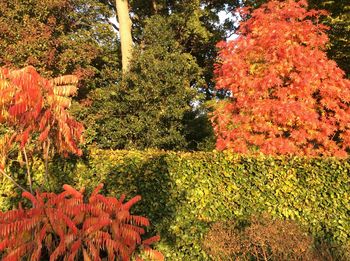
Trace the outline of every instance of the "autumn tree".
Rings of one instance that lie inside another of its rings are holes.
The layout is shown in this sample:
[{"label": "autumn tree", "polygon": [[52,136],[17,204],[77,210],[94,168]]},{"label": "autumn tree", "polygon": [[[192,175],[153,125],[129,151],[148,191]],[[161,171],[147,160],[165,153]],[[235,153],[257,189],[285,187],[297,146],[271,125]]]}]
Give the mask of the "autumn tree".
[{"label": "autumn tree", "polygon": [[241,23],[237,39],[229,42],[222,42],[217,45],[221,49],[216,69],[217,83],[216,88],[228,90],[231,94],[227,101],[220,103],[212,118],[217,136],[217,149],[231,149],[235,151],[244,153],[257,151],[268,154],[329,155],[346,156],[350,145],[350,81],[344,78],[344,73],[335,62],[328,59],[324,50],[329,40],[325,33],[326,27],[318,22],[320,15],[325,15],[324,11],[307,10],[307,4],[305,0],[297,1],[289,0],[287,1],[272,1],[251,12],[244,9],[241,13],[242,17],[249,15],[251,18]]},{"label": "autumn tree", "polygon": [[[343,1],[331,0],[327,1],[321,0],[308,0],[309,5],[309,9],[323,9],[327,11],[330,15],[320,17],[320,22],[330,27],[328,33],[330,40],[329,45],[327,49],[327,53],[329,58],[336,61],[339,67],[344,71],[349,79],[350,73],[350,63],[348,62],[350,58],[350,50],[349,46],[350,42],[350,1]],[[241,4],[251,6],[257,8],[262,4],[267,2],[267,0],[246,0]]]}]

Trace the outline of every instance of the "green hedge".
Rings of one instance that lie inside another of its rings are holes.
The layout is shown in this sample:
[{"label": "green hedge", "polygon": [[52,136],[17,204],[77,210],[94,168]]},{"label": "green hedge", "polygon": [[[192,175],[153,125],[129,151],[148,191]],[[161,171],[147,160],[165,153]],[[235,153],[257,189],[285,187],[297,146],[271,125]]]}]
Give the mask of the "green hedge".
[{"label": "green hedge", "polygon": [[[87,157],[68,161],[56,158],[50,165],[52,187],[58,191],[63,183],[90,188],[101,182],[105,183],[104,193],[115,196],[125,193],[131,197],[137,194],[142,195],[143,200],[135,206],[135,211],[150,218],[155,229],[160,232],[162,239],[157,246],[169,260],[208,260],[201,246],[201,240],[212,222],[231,219],[244,219],[254,213],[269,212],[272,216],[297,220],[302,224],[307,225],[312,233],[317,237],[341,244],[349,243],[350,227],[350,160],[290,157],[269,157],[263,156],[249,157],[225,153],[209,152],[189,153],[154,151],[107,151],[91,149]],[[14,203],[15,190],[5,181],[1,188],[0,202],[1,206],[4,210]],[[38,161],[33,164],[38,181],[43,178],[43,165]],[[18,173],[18,177],[24,174]]]}]

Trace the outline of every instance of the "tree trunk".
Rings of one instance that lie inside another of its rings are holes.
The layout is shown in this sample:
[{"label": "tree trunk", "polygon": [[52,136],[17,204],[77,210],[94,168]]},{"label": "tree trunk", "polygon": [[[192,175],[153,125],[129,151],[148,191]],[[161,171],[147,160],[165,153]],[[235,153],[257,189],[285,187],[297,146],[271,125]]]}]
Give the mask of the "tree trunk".
[{"label": "tree trunk", "polygon": [[157,0],[152,0],[152,6],[154,14],[157,14],[158,8],[156,1]]},{"label": "tree trunk", "polygon": [[132,23],[129,15],[128,0],[116,0],[117,15],[118,17],[119,29],[121,45],[122,57],[122,70],[124,75],[129,70],[131,58],[132,58],[132,50],[133,46],[131,30]]}]

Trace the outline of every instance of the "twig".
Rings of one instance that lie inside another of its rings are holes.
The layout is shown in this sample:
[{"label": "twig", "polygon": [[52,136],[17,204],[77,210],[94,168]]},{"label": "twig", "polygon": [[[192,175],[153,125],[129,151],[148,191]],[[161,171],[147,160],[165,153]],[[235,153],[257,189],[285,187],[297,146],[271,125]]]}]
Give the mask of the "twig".
[{"label": "twig", "polygon": [[13,178],[8,175],[1,169],[0,168],[0,173],[6,177],[19,188],[25,192],[30,192],[24,188],[16,182]]},{"label": "twig", "polygon": [[50,140],[48,140],[47,143],[47,147],[45,153],[45,177],[46,185],[48,185],[49,181],[48,164],[49,158],[48,160],[49,156],[50,144]]},{"label": "twig", "polygon": [[45,179],[46,184],[49,188],[48,175],[48,159],[50,144],[50,140],[48,140],[47,145],[47,147],[45,153]]},{"label": "twig", "polygon": [[30,190],[30,191],[33,195],[32,184],[32,180],[30,170],[28,159],[25,148],[24,146],[23,151],[25,158],[27,172],[29,184]]}]

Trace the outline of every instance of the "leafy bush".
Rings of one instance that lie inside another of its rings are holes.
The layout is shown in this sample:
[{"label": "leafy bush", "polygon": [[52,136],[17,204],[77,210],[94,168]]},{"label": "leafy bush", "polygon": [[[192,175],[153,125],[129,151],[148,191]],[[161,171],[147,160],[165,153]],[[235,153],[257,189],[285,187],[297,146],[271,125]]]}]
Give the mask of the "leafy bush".
[{"label": "leafy bush", "polygon": [[19,185],[20,179],[17,182],[8,171],[8,162],[15,161],[22,165],[26,164],[27,176],[30,190],[32,193],[32,180],[29,161],[30,157],[34,154],[38,154],[47,161],[49,156],[55,148],[60,153],[67,155],[69,153],[81,155],[82,151],[77,147],[82,140],[83,125],[70,116],[68,109],[71,103],[71,96],[76,94],[78,78],[73,75],[68,75],[62,76],[49,80],[42,77],[38,74],[34,67],[29,66],[19,70],[10,70],[7,68],[0,68],[0,124],[2,133],[0,133],[0,173],[19,187],[25,191],[26,189]]},{"label": "leafy bush", "polygon": [[[0,68],[0,123],[6,126],[8,133],[1,138],[8,141],[7,147],[11,147],[15,142],[19,143],[22,150],[29,142],[36,142],[36,146],[45,148],[50,147],[49,142],[55,145],[59,153],[73,153],[79,155],[82,153],[78,146],[82,139],[83,125],[70,116],[68,109],[71,103],[71,96],[76,95],[78,79],[75,75],[68,75],[62,76],[49,80],[42,77],[38,74],[34,67],[29,66],[19,70],[9,70],[5,68]],[[4,168],[7,153],[1,156],[1,168]],[[47,155],[44,149],[42,155]]]},{"label": "leafy bush", "polygon": [[12,210],[5,213],[0,213],[0,252],[4,261],[27,259],[34,260],[45,260],[45,252],[51,260],[58,260],[62,257],[66,260],[76,260],[76,257],[83,257],[84,261],[93,260],[97,261],[106,256],[110,260],[130,260],[139,245],[150,256],[163,261],[163,254],[150,248],[150,244],[159,240],[158,235],[142,241],[140,236],[146,232],[141,226],[150,226],[147,218],[130,214],[129,210],[142,197],[136,196],[127,202],[123,203],[125,195],[118,200],[112,197],[105,197],[99,194],[102,184],[100,184],[93,192],[86,203],[83,198],[83,190],[77,191],[68,185],[64,185],[64,192],[57,195],[53,193],[41,193],[37,192],[35,196],[28,192],[23,192],[23,197],[29,199],[33,205],[31,209],[24,209],[20,206],[18,210]]},{"label": "leafy bush", "polygon": [[[150,226],[147,218],[129,214],[129,208],[141,198],[135,197],[123,204],[124,195],[119,201],[115,198],[102,196],[97,193],[103,187],[99,185],[92,193],[87,203],[84,202],[82,191],[78,192],[68,185],[64,185],[65,191],[57,195],[53,193],[41,193],[37,191],[35,197],[32,191],[33,183],[31,172],[32,166],[29,162],[26,148],[31,148],[33,158],[38,149],[43,148],[44,169],[47,184],[48,182],[48,157],[52,142],[57,151],[67,155],[71,153],[81,156],[82,152],[78,147],[82,137],[83,125],[71,118],[67,110],[71,104],[70,96],[76,93],[77,77],[72,75],[63,76],[48,80],[40,76],[33,67],[29,66],[21,70],[11,70],[0,68],[0,123],[4,124],[6,132],[0,140],[0,171],[2,176],[24,191],[22,195],[32,202],[33,207],[26,211],[20,206],[19,210],[14,210],[4,213],[0,213],[0,253],[2,260],[18,260],[25,258],[32,260],[48,259],[53,260],[61,259],[68,260],[74,260],[76,256],[83,257],[85,261],[94,260],[100,260],[106,255],[110,261],[116,259],[130,260],[139,244],[147,254],[161,260],[164,259],[160,252],[152,250],[149,245],[160,238],[155,236],[142,242],[141,235],[146,232],[139,226]],[[16,169],[22,171],[23,160],[21,160],[22,152],[24,156],[30,192],[17,182],[24,182],[20,175],[15,176],[12,170]],[[17,149],[18,153],[17,161],[10,158]],[[13,163],[20,163],[18,167],[13,168]],[[42,187],[42,182],[36,183]],[[12,175],[7,174],[8,169]]]}]

